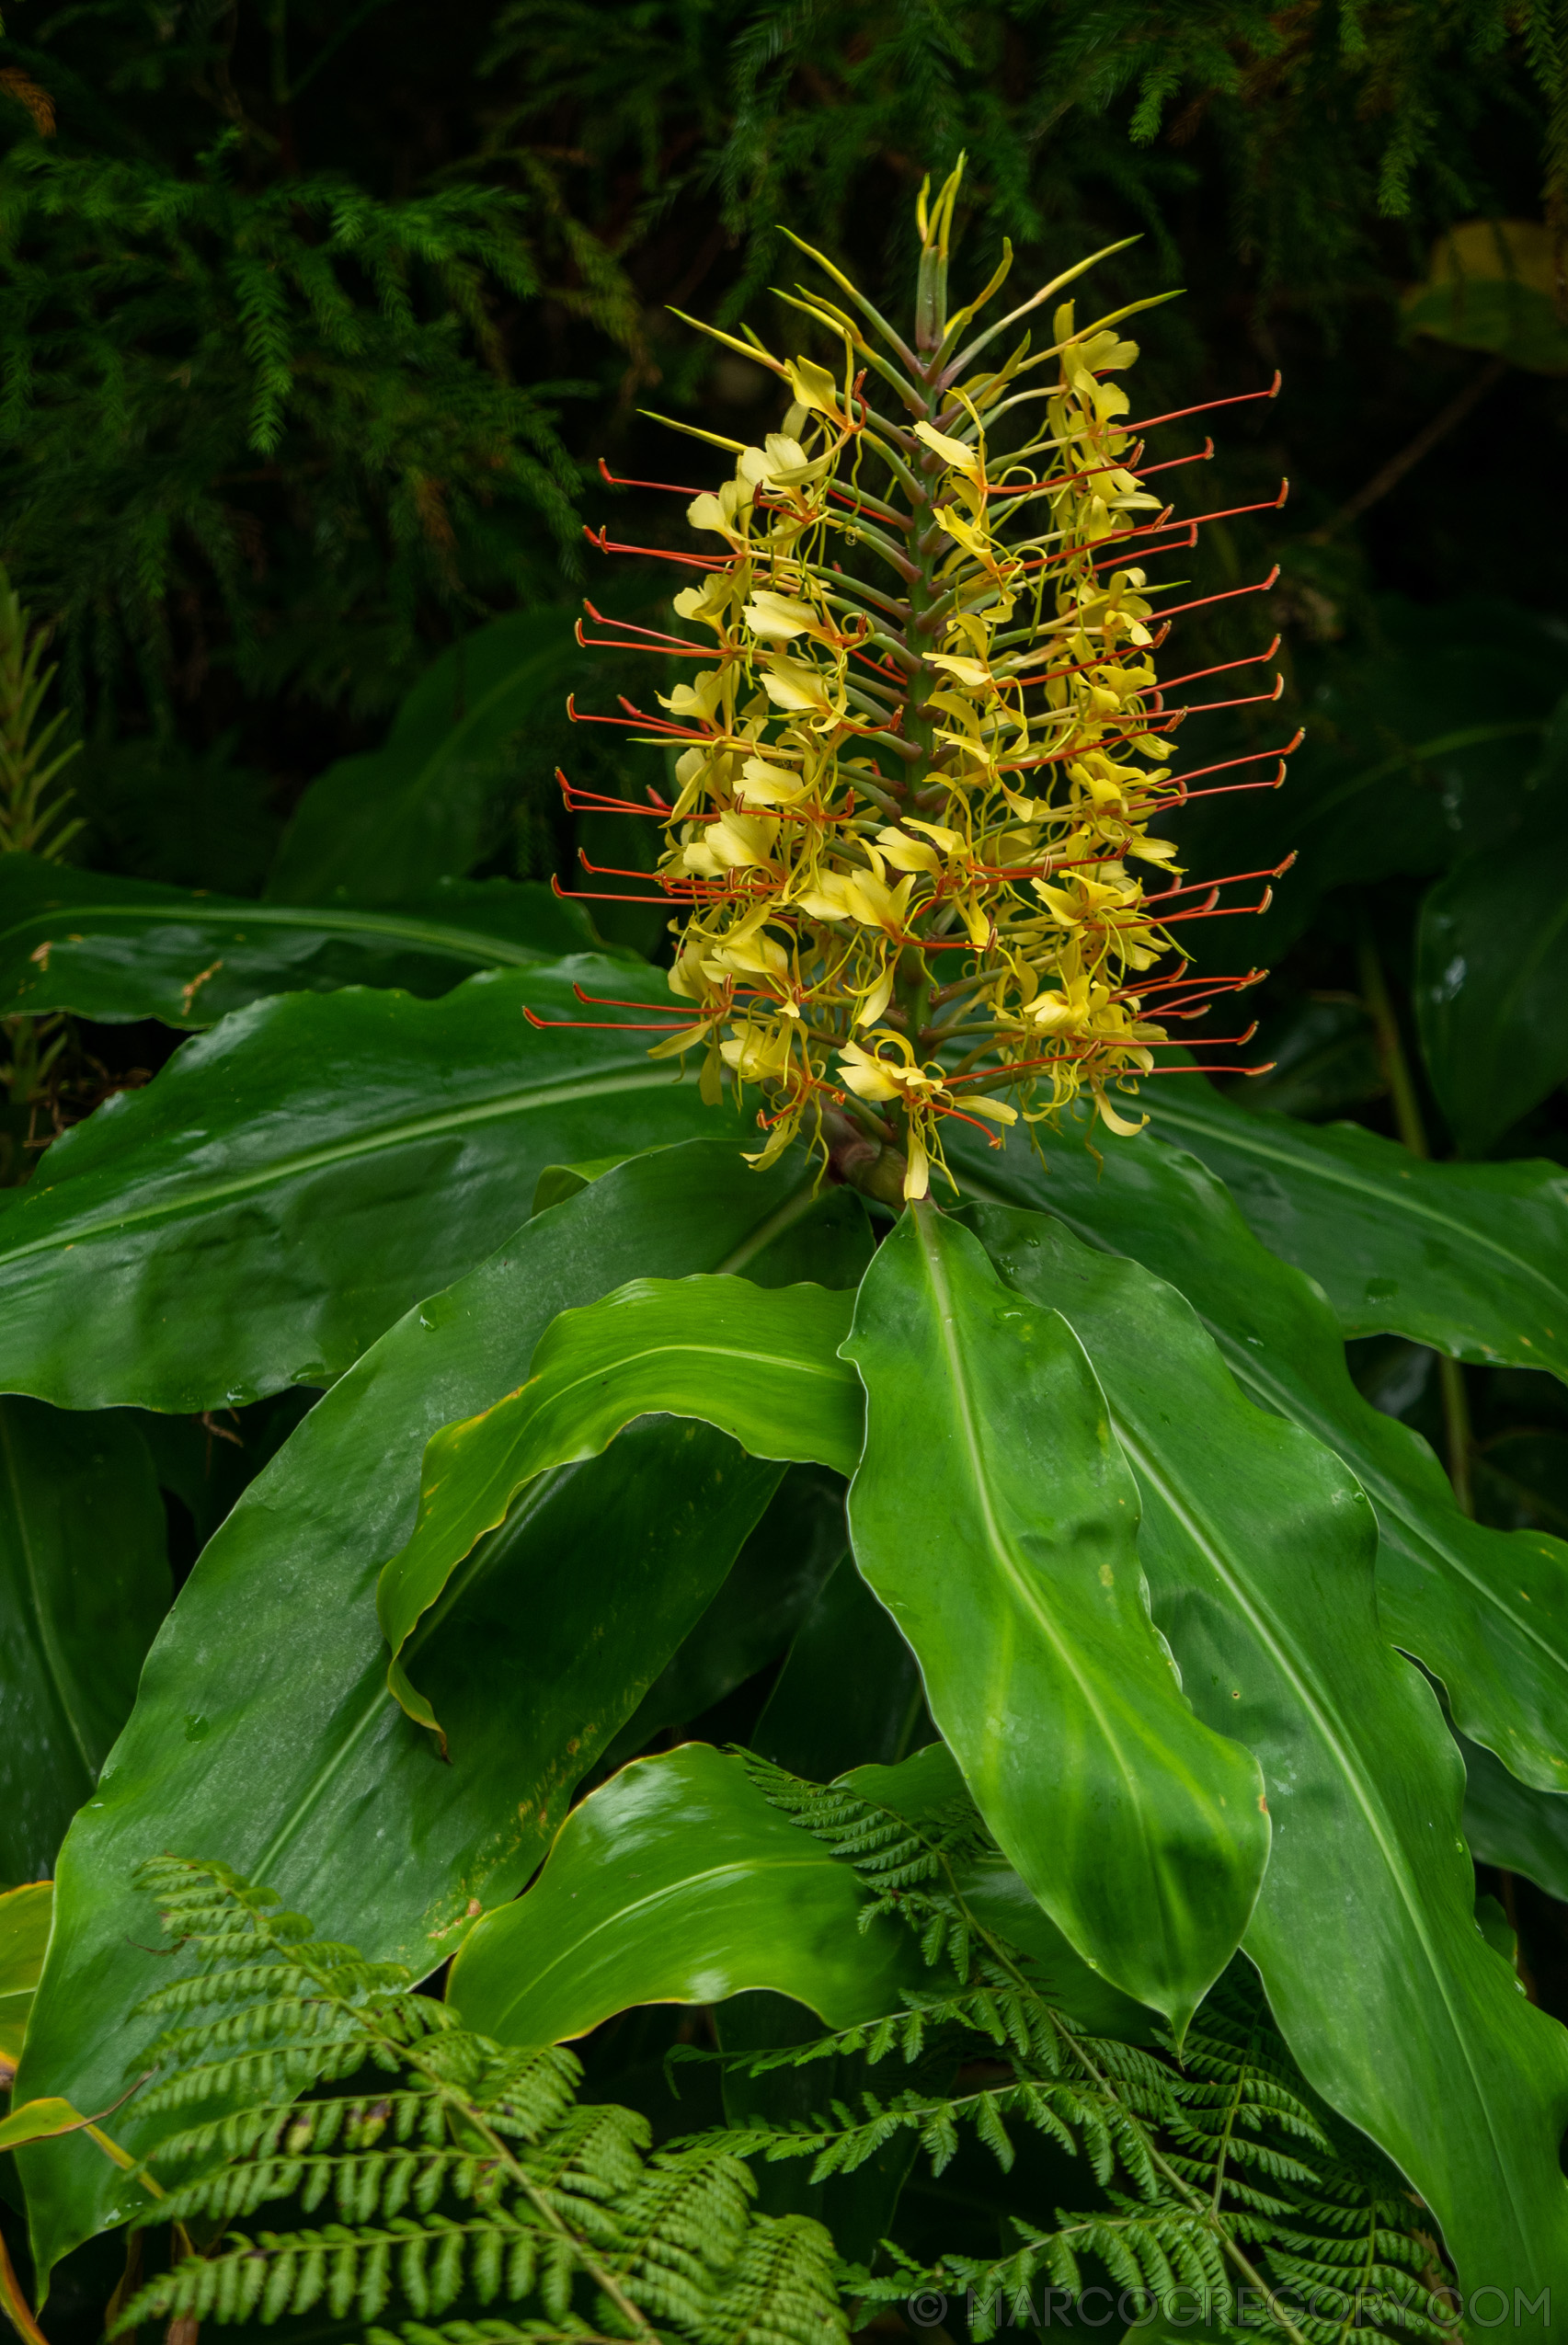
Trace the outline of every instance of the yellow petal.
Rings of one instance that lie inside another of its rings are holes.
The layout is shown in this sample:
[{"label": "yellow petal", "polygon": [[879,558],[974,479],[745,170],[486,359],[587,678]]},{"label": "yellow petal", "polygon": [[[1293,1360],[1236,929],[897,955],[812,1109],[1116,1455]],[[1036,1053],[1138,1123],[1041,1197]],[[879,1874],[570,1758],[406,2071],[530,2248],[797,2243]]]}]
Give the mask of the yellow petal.
[{"label": "yellow petal", "polygon": [[820,624],[818,615],[808,603],[766,590],[758,590],[744,607],[742,614],[754,635],[764,638],[788,640]]},{"label": "yellow petal", "polygon": [[891,997],[895,979],[894,969],[889,966],[884,971],[863,1005],[855,1013],[854,1024],[858,1026],[871,1026],[880,1018]]},{"label": "yellow petal", "polygon": [[931,846],[909,837],[905,831],[894,825],[877,831],[876,843],[889,864],[901,872],[935,874],[939,867],[937,856]]},{"label": "yellow petal", "polygon": [[971,476],[977,476],[980,471],[978,452],[967,444],[940,433],[928,422],[922,419],[913,426],[914,435],[941,457],[945,463]]},{"label": "yellow petal", "polygon": [[807,409],[824,413],[840,421],[838,383],[829,370],[804,356],[784,363],[797,404]]},{"label": "yellow petal", "polygon": [[928,656],[930,665],[948,671],[961,682],[974,688],[985,686],[993,681],[990,670],[982,660],[960,656],[932,654]]},{"label": "yellow petal", "polygon": [[1149,1120],[1146,1115],[1140,1116],[1135,1121],[1123,1117],[1112,1109],[1103,1090],[1095,1088],[1094,1092],[1095,1104],[1099,1116],[1111,1130],[1121,1137],[1134,1137],[1141,1131]]}]

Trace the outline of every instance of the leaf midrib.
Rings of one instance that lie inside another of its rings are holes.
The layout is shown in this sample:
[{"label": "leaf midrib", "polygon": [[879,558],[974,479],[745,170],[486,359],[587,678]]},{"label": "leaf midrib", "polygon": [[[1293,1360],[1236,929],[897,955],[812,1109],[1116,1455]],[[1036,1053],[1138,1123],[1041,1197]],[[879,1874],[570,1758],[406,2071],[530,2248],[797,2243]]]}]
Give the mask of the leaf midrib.
[{"label": "leaf midrib", "polygon": [[959,1433],[967,1456],[970,1485],[976,1496],[985,1538],[1022,1609],[1036,1621],[1082,1698],[1119,1769],[1135,1813],[1139,1812],[1138,1778],[1130,1769],[1099,1698],[1035,1589],[1027,1584],[1013,1559],[990,1504],[990,1485],[968,1384],[956,1334],[957,1314],[939,1251],[930,1242],[923,1222],[920,1226],[921,1252],[931,1279],[941,1346],[954,1399]]},{"label": "leaf midrib", "polygon": [[[1198,1110],[1168,1107],[1162,1098],[1154,1107],[1155,1122],[1210,1138],[1219,1147],[1233,1149],[1240,1155],[1299,1170],[1305,1168],[1330,1186],[1337,1186],[1361,1198],[1386,1206],[1392,1201],[1388,1193],[1356,1173],[1355,1168],[1326,1155],[1304,1157],[1284,1146],[1268,1146],[1268,1128],[1260,1125],[1256,1133],[1237,1129],[1229,1120],[1208,1119]],[[1532,1285],[1541,1284],[1539,1268],[1498,1243],[1484,1227],[1471,1229],[1456,1221],[1423,1198],[1417,1187],[1398,1195],[1398,1208],[1441,1230],[1463,1250],[1485,1250],[1520,1274]],[[1413,1168],[1421,1161],[1411,1158]]]},{"label": "leaf midrib", "polygon": [[[1505,1617],[1563,1676],[1565,1702],[1568,1699],[1568,1663],[1540,1632],[1533,1619],[1506,1603],[1500,1589],[1472,1568],[1454,1548],[1425,1527],[1411,1511],[1398,1487],[1356,1439],[1353,1430],[1339,1427],[1300,1388],[1268,1371],[1264,1363],[1223,1327],[1199,1314],[1240,1387],[1262,1397],[1270,1413],[1308,1431],[1362,1480],[1373,1500],[1375,1513],[1386,1512],[1403,1529],[1413,1550],[1424,1549],[1441,1558],[1465,1583],[1475,1597]],[[1354,1463],[1344,1455],[1346,1440],[1357,1452]]]},{"label": "leaf midrib", "polygon": [[[1112,1421],[1136,1470],[1156,1490],[1177,1523],[1209,1566],[1272,1658],[1314,1727],[1367,1823],[1426,1961],[1428,1974],[1438,1994],[1485,2120],[1495,2169],[1505,2176],[1512,2170],[1504,2156],[1491,2107],[1471,2053],[1469,2031],[1456,2010],[1420,1900],[1414,1895],[1399,1842],[1367,1793],[1358,1771],[1349,1763],[1345,1753],[1356,1749],[1354,1738],[1341,1724],[1337,1734],[1330,1730],[1330,1721],[1339,1723],[1337,1707],[1326,1696],[1321,1699],[1295,1661],[1282,1633],[1276,1630],[1200,1518],[1157,1468],[1142,1442],[1111,1401]],[[1387,1647],[1395,1667],[1410,1667]]]},{"label": "leaf midrib", "polygon": [[[232,901],[215,906],[173,902],[144,905],[62,904],[30,914],[0,934],[0,952],[19,948],[31,934],[47,939],[61,955],[127,930],[190,926],[208,931],[259,927],[296,932],[372,936],[429,947],[483,965],[527,966],[555,956],[549,948],[525,946],[488,932],[369,910],[325,910]],[[63,939],[52,932],[74,920],[97,933]]]},{"label": "leaf midrib", "polygon": [[[418,1141],[583,1099],[671,1084],[666,1069],[624,1067],[606,1077],[566,1082],[532,1091],[520,1091],[399,1123],[378,1126],[367,1133],[294,1153],[220,1179],[180,1185],[174,1194],[136,1207],[98,1213],[68,1222],[45,1235],[8,1249],[0,1244],[0,1278],[11,1264],[93,1238],[141,1227]],[[15,1210],[25,1213],[31,1192],[22,1194]],[[38,1191],[38,1201],[59,1195],[59,1188]]]}]

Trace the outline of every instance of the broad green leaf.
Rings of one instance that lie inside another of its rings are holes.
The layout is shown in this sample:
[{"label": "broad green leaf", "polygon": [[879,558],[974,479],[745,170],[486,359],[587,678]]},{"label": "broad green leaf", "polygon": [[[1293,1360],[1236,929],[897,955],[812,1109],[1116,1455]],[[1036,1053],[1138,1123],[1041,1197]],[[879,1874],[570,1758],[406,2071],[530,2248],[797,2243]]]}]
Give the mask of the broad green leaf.
[{"label": "broad green leaf", "polygon": [[[450,1730],[450,1766],[389,1698],[373,1591],[381,1562],[413,1529],[423,1446],[435,1431],[514,1389],[549,1321],[631,1275],[745,1269],[812,1199],[812,1180],[797,1156],[759,1175],[713,1139],[636,1159],[529,1225],[468,1278],[411,1311],[315,1407],[247,1490],[198,1562],[149,1657],[135,1710],[62,1853],[55,1930],[21,2069],[25,2097],[64,2094],[86,2110],[108,2107],[156,2028],[127,2015],[168,1973],[132,1876],[148,1849],[207,1848],[275,1887],[326,1931],[424,1974],[455,1949],[475,1905],[508,1898],[535,1867],[579,1781],[711,1599],[778,1475],[702,1426],[656,1424],[624,1435],[614,1458],[552,1476],[500,1539],[487,1543],[418,1650],[418,1665]],[[79,2143],[24,2157],[40,2269],[115,2217],[115,2189]],[[134,2149],[150,2138],[133,2101],[114,2122]]]},{"label": "broad green leaf", "polygon": [[83,872],[22,854],[0,856],[0,1012],[70,1011],[102,1023],[155,1018],[172,1027],[203,1028],[261,995],[365,984],[439,996],[479,968],[521,966],[594,947],[587,919],[541,884],[452,883],[397,908],[339,905],[313,909],[256,902]]},{"label": "broad green leaf", "polygon": [[[652,2001],[714,2002],[763,1988],[794,1997],[835,2030],[893,2012],[933,1978],[910,1931],[888,1916],[859,1927],[866,1893],[853,1867],[773,1807],[748,1776],[743,1759],[694,1743],[666,1756],[635,1761],[578,1805],[564,1824],[538,1882],[521,1899],[491,1913],[474,1927],[452,1966],[447,1995],[464,2024],[508,2044],[548,2043],[581,2035],[618,2011]],[[965,1872],[960,1884],[984,1922],[1009,1933],[1034,1960],[1043,1989],[1083,2024],[1138,2034],[1150,2017],[1118,1996],[1077,1957],[1009,1868],[990,1861]],[[945,1796],[963,1787],[940,1747],[896,1768],[864,1769],[844,1780],[896,1814],[921,1813],[920,1788],[935,1770]]]},{"label": "broad green leaf", "polygon": [[1426,280],[1403,293],[1402,306],[1407,327],[1464,349],[1487,351],[1505,357],[1510,364],[1545,374],[1568,374],[1568,333],[1562,315],[1560,248],[1553,227],[1539,221],[1486,218],[1464,222],[1449,227],[1434,244]]},{"label": "broad green leaf", "polygon": [[1137,1551],[1138,1495],[1082,1345],[1059,1314],[1026,1304],[1003,1286],[973,1237],[927,1205],[907,1210],[863,1282],[845,1354],[859,1367],[867,1393],[865,1450],[850,1491],[850,1527],[857,1565],[919,1657],[933,1716],[1001,1847],[1047,1913],[1081,1954],[1127,1994],[1169,2015],[1178,2033],[1234,1950],[1256,1896],[1270,1845],[1258,1768],[1247,1751],[1196,1720],[1149,1617]]},{"label": "broad green leaf", "polygon": [[605,1754],[601,1764],[610,1768],[632,1757],[662,1729],[686,1726],[778,1656],[813,1609],[825,1582],[847,1550],[842,1480],[813,1467],[792,1466],[706,1612],[660,1674]]},{"label": "broad green leaf", "polygon": [[1531,837],[1528,852],[1511,846],[1462,864],[1426,896],[1421,909],[1413,992],[1423,1050],[1435,1092],[1458,1145],[1467,1155],[1480,1155],[1568,1076],[1568,830],[1561,823]]},{"label": "broad green leaf", "polygon": [[465,2025],[506,2043],[547,2043],[584,2034],[617,2011],[652,2001],[706,2003],[765,1987],[809,2005],[832,2030],[894,2011],[927,1977],[913,1936],[891,1916],[858,1927],[864,1893],[855,1871],[773,1806],[749,1779],[742,1760],[693,1743],[668,1755],[635,1761],[571,1812],[534,1888],[476,1923],[453,1963],[447,1995]]},{"label": "broad green leaf", "polygon": [[1340,1454],[1372,1500],[1379,1519],[1378,1605],[1385,1631],[1442,1679],[1461,1730],[1498,1752],[1521,1779],[1547,1789],[1568,1786],[1568,1547],[1542,1531],[1500,1533],[1470,1521],[1459,1509],[1438,1461],[1415,1433],[1370,1405],[1352,1385],[1335,1318],[1310,1283],[1253,1238],[1223,1185],[1191,1156],[1145,1138],[1104,1144],[1101,1167],[1070,1141],[1050,1150],[1048,1175],[1020,1150],[964,1176],[971,1193],[1049,1208],[1082,1239],[1132,1257],[1181,1290],[1204,1321],[1237,1381],[1259,1405],[1290,1418]]},{"label": "broad green leaf", "polygon": [[495,619],[461,639],[441,655],[409,692],[380,750],[342,759],[311,783],[285,835],[266,892],[274,901],[307,904],[330,900],[336,891],[359,903],[404,903],[428,889],[433,879],[469,873],[482,852],[486,802],[513,759],[521,733],[542,704],[558,706],[574,654],[575,612],[561,607]]},{"label": "broad green leaf", "polygon": [[1227,1184],[1249,1224],[1268,1247],[1316,1280],[1333,1305],[1345,1337],[1394,1332],[1464,1360],[1545,1368],[1568,1378],[1568,1171],[1551,1162],[1526,1161],[1482,1165],[1428,1162],[1356,1125],[1312,1126],[1232,1106],[1197,1077],[1175,1076],[1144,1087],[1156,1135],[1190,1150]]},{"label": "broad green leaf", "polygon": [[1557,2152],[1568,2110],[1568,2033],[1531,2008],[1474,1926],[1474,1881],[1460,1828],[1463,1770],[1430,1687],[1379,1636],[1374,1590],[1375,1517],[1354,1477],[1324,1446],[1245,1401],[1185,1299],[1138,1264],[1094,1253],[1046,1217],[982,1207],[975,1215],[988,1249],[1021,1298],[1066,1314],[1093,1358],[1144,1504],[1139,1547],[1153,1605],[1200,1717],[1243,1738],[1262,1764],[1275,1830],[1268,1870],[1242,1946],[1261,1970],[1275,2016],[1312,2085],[1394,2157],[1437,2215],[1465,2287],[1568,2284],[1568,2194]]},{"label": "broad green leaf", "polygon": [[895,1622],[847,1555],[833,1571],[798,1630],[750,1739],[755,1751],[773,1763],[812,1779],[828,1780],[864,1763],[892,1764],[904,1758],[930,1731],[919,1664]]},{"label": "broad green leaf", "polygon": [[1465,1768],[1464,1834],[1472,1854],[1480,1860],[1525,1875],[1556,1899],[1568,1902],[1568,1795],[1537,1790],[1517,1780],[1488,1749],[1457,1736]]},{"label": "broad green leaf", "polygon": [[481,1537],[504,1522],[518,1495],[544,1473],[601,1454],[635,1418],[656,1413],[700,1420],[734,1437],[752,1457],[826,1465],[847,1476],[858,1458],[864,1413],[858,1383],[836,1356],[850,1321],[853,1298],[812,1285],[764,1290],[742,1277],[698,1276],[677,1282],[640,1279],[555,1320],[537,1346],[526,1384],[476,1417],[446,1426],[429,1442],[422,1469],[419,1515],[412,1538],[384,1566],[378,1587],[377,1610],[392,1654],[387,1686],[413,1719],[439,1731],[437,1716],[409,1677],[403,1655],[412,1632]]},{"label": "broad green leaf", "polygon": [[53,1145],[28,1187],[0,1204],[0,1383],[75,1409],[131,1402],[177,1413],[246,1402],[290,1385],[329,1383],[418,1298],[467,1273],[525,1219],[544,1165],[736,1128],[647,1053],[646,1033],[533,1030],[521,1014],[526,1004],[551,1020],[589,1017],[572,989],[667,1000],[662,976],[589,957],[477,978],[435,1002],[362,989],[261,1001],[186,1044],[146,1089],[119,1095]]},{"label": "broad green leaf", "polygon": [[130,1712],[144,1655],[172,1597],[165,1515],[147,1447],[132,1422],[115,1412],[73,1416],[29,1400],[0,1399],[0,1879],[23,1881],[50,1873],[73,1813],[92,1793],[101,1763]]},{"label": "broad green leaf", "polygon": [[7,2089],[20,2056],[29,2012],[47,1947],[52,1913],[53,1883],[40,1880],[0,1893],[0,2091]]}]

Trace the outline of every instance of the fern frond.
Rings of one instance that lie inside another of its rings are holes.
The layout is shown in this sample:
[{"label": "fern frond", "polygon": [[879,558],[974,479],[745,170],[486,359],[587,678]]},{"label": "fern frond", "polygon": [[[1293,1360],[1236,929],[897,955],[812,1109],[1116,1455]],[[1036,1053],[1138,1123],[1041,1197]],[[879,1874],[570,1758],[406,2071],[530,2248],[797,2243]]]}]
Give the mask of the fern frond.
[{"label": "fern frond", "polygon": [[[822,2345],[843,2335],[828,2235],[803,2220],[773,2225],[752,2212],[753,2178],[731,2144],[715,2140],[650,2153],[647,2120],[622,2108],[578,2104],[578,2063],[566,2049],[509,2050],[463,2031],[451,2012],[415,1993],[404,1973],[312,1935],[309,1924],[226,1869],[164,1859],[143,1876],[160,1894],[166,1931],[195,1957],[199,1970],[159,1989],[142,2008],[179,2021],[157,2041],[158,2078],[141,2105],[152,2114],[199,2106],[201,2119],[166,2137],[141,2171],[161,2168],[160,2197],[140,2222],[216,2225],[221,2236],[208,2254],[189,2254],[143,2287],[119,2316],[116,2335],[149,2319],[269,2323],[324,2307],[330,2318],[376,2322],[393,2306],[407,2314],[403,2342],[608,2338],[652,2345],[672,2336],[700,2345]],[[463,2299],[522,2307],[520,2318],[427,2328]],[[223,2230],[273,2202],[293,2218],[275,2231]],[[387,2075],[388,2086],[344,2095],[330,2089],[367,2066]]]},{"label": "fern frond", "polygon": [[[1357,2326],[1425,2338],[1443,2333],[1418,2283],[1441,2264],[1412,2194],[1369,2145],[1356,2146],[1307,2085],[1273,2022],[1253,1973],[1241,1958],[1207,1998],[1179,2048],[1162,2038],[1156,2050],[1089,2036],[1041,1990],[1026,1957],[982,1922],[964,1895],[965,1870],[994,1852],[982,1823],[965,1796],[905,1817],[841,1783],[815,1787],[749,1758],[750,1776],[773,1803],[858,1873],[868,1914],[894,1913],[916,1936],[933,1982],[899,2012],[807,2043],[721,2058],[750,2076],[857,2053],[869,2070],[897,2054],[944,2076],[942,2088],[832,2101],[813,2119],[731,2131],[726,2139],[762,2163],[810,2157],[813,2182],[856,2172],[898,2134],[913,2135],[935,2176],[950,2164],[967,2130],[1009,2171],[1021,2125],[1082,2160],[1109,2201],[1108,2211],[1058,2213],[1051,2226],[1013,2222],[1021,2244],[994,2259],[951,2257],[929,2271],[852,2276],[865,2302],[893,2301],[923,2288],[971,2291],[977,2340],[990,2336],[1008,2307],[1020,2319],[1039,2285],[1079,2291],[1085,2266],[1164,2302],[1177,2286],[1222,2309],[1243,2286],[1271,2305],[1281,2287],[1333,2292],[1357,2306]],[[1329,2345],[1329,2330],[1274,2318],[1258,2316],[1312,2345]],[[963,2089],[978,2067],[1001,2073]]]}]

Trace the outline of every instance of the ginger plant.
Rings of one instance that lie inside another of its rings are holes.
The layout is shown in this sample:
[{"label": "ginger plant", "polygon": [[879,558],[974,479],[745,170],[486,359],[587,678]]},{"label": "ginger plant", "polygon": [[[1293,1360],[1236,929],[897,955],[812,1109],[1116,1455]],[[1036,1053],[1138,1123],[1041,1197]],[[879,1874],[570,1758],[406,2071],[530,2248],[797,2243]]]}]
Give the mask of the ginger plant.
[{"label": "ginger plant", "polygon": [[[702,1051],[704,1095],[716,1099],[725,1078],[762,1090],[763,1166],[803,1132],[862,1184],[908,1198],[926,1195],[946,1118],[976,1123],[998,1144],[1007,1126],[1053,1124],[1081,1097],[1113,1132],[1134,1133],[1146,1119],[1118,1104],[1173,1047],[1172,1026],[1260,976],[1194,979],[1181,926],[1222,909],[1214,883],[1186,880],[1168,823],[1216,766],[1176,773],[1174,731],[1191,709],[1170,704],[1154,661],[1176,614],[1197,605],[1150,581],[1149,559],[1194,542],[1204,515],[1178,520],[1153,479],[1200,457],[1146,463],[1145,432],[1117,376],[1139,354],[1118,329],[1157,294],[1080,326],[1064,291],[1106,253],[1075,264],[989,326],[975,323],[1011,272],[1011,246],[978,297],[950,312],[947,276],[962,159],[933,202],[920,195],[921,264],[913,339],[903,337],[832,263],[803,245],[850,304],[810,292],[784,298],[840,345],[840,364],[774,356],[755,335],[715,337],[774,372],[793,399],[760,448],[675,425],[735,454],[733,477],[691,500],[686,519],[713,550],[667,555],[698,574],[674,599],[675,613],[713,643],[630,630],[644,646],[694,665],[650,717],[626,704],[632,729],[678,750],[658,883],[679,912],[670,989],[688,1011],[652,1046],[656,1057]],[[1023,322],[1054,301],[1045,348]]]}]

